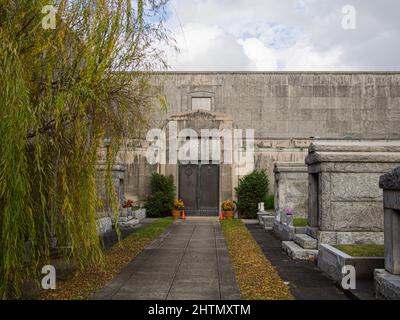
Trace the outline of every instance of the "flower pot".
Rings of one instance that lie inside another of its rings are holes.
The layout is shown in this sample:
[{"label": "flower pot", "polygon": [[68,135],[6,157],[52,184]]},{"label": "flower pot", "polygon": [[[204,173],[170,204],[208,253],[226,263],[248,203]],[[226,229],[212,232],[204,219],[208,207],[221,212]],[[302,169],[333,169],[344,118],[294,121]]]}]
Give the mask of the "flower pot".
[{"label": "flower pot", "polygon": [[234,211],[223,211],[224,215],[224,218],[227,219],[234,219]]},{"label": "flower pot", "polygon": [[181,215],[181,211],[177,210],[172,210],[172,215],[175,220],[176,220],[180,219]]}]

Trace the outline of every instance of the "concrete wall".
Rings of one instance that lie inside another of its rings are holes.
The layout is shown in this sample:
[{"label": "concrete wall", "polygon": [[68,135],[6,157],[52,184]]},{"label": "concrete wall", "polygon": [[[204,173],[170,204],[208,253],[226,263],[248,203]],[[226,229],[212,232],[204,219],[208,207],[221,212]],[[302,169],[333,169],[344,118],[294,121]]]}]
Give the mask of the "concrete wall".
[{"label": "concrete wall", "polygon": [[[255,168],[265,168],[269,174],[272,194],[274,162],[303,162],[312,137],[319,137],[325,139],[340,139],[345,137],[357,139],[400,139],[400,73],[293,73],[199,72],[173,72],[152,74],[151,79],[153,93],[164,95],[168,104],[167,112],[160,112],[155,104],[151,127],[162,127],[171,115],[191,111],[191,98],[196,97],[211,98],[211,112],[222,113],[232,118],[234,128],[255,130],[255,142],[256,146],[254,164]],[[149,167],[137,160],[128,163],[127,184],[129,192],[141,199],[145,198],[148,187],[146,180],[152,171],[160,170],[175,171],[170,168],[163,169],[156,166]],[[233,176],[233,186],[237,185],[240,176]],[[127,157],[132,160],[137,152]]]}]

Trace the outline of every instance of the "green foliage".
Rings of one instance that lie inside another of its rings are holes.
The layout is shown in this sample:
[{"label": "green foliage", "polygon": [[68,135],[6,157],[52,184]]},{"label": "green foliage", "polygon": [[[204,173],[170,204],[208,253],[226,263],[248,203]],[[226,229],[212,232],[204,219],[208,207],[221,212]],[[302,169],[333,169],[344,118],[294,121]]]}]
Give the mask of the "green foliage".
[{"label": "green foliage", "polygon": [[[42,29],[43,8],[49,4],[49,0],[0,0],[0,250],[0,300],[20,295],[22,284],[28,279],[37,279],[42,265],[49,264],[50,240],[57,239],[57,246],[70,248],[70,258],[75,260],[81,269],[86,265],[101,264],[104,259],[96,228],[96,212],[99,201],[95,181],[99,150],[102,149],[108,173],[104,181],[111,206],[117,213],[115,190],[109,174],[124,137],[132,138],[147,126],[151,98],[147,78],[143,72],[165,64],[156,43],[169,41],[163,25],[163,14],[164,0],[149,1],[137,0],[135,6],[131,0],[57,0],[56,29]],[[103,147],[107,139],[107,148]]]},{"label": "green foliage", "polygon": [[262,202],[266,203],[269,186],[268,176],[264,170],[256,170],[251,173],[240,179],[238,187],[236,189],[237,200],[236,204],[239,211],[240,216],[244,218],[255,218],[258,211],[258,203]]},{"label": "green foliage", "polygon": [[266,199],[265,205],[265,209],[268,210],[273,210],[275,209],[274,198],[275,200],[274,195],[268,195]]},{"label": "green foliage", "polygon": [[148,217],[161,217],[170,216],[171,212],[174,207],[174,202],[176,194],[176,190],[174,182],[172,176],[165,176],[157,173],[153,173],[151,180],[151,194],[148,198],[145,205]]},{"label": "green foliage", "polygon": [[293,226],[296,227],[304,227],[308,225],[308,219],[306,218],[294,218],[293,221]]}]

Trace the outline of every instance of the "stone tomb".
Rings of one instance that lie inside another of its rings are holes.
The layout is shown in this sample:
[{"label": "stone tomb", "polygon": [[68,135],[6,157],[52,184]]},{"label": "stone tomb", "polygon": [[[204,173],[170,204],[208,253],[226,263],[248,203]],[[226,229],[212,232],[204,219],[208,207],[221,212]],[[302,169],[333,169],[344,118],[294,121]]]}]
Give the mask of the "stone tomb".
[{"label": "stone tomb", "polygon": [[379,269],[375,270],[375,285],[376,295],[380,298],[400,300],[400,166],[392,171],[384,175],[380,179],[380,186],[383,190],[384,202],[384,222],[385,244],[385,270]]},{"label": "stone tomb", "polygon": [[321,243],[334,244],[383,244],[383,210],[382,206],[383,196],[378,184],[379,176],[400,164],[400,141],[318,141],[311,144],[309,148],[309,153],[306,159],[309,176],[309,213],[308,218],[311,229],[316,230],[315,235]]},{"label": "stone tomb", "polygon": [[[96,183],[99,196],[103,204],[101,208],[98,208],[97,214],[98,218],[97,223],[97,227],[99,235],[102,235],[112,230],[114,217],[112,207],[107,198],[106,193],[105,181],[106,169],[106,162],[100,161],[97,167],[97,174]],[[120,163],[115,163],[111,169],[111,178],[118,197],[118,203],[119,213],[118,222],[120,227],[131,227],[139,223],[139,219],[135,219],[131,210],[122,208],[125,197],[124,179],[125,173],[125,166]]]},{"label": "stone tomb", "polygon": [[275,195],[275,211],[278,213],[286,208],[294,209],[295,213],[295,217],[307,217],[308,205],[308,180],[307,167],[304,163],[288,162],[276,162],[274,166],[275,188],[274,187]]}]

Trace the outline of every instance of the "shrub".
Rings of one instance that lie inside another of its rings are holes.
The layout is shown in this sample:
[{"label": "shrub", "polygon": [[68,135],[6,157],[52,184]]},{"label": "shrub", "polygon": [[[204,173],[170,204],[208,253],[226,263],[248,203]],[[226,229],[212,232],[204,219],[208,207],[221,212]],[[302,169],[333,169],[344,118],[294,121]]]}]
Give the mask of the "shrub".
[{"label": "shrub", "polygon": [[175,186],[172,176],[165,176],[157,173],[153,173],[151,180],[151,194],[148,198],[145,204],[146,209],[148,217],[163,217],[171,215],[171,211],[174,207],[175,191]]},{"label": "shrub", "polygon": [[267,196],[265,204],[265,209],[268,210],[273,210],[275,209],[274,200],[274,195],[270,195],[268,196]]},{"label": "shrub", "polygon": [[257,171],[257,170],[251,173],[240,179],[238,187],[235,189],[237,197],[237,206],[240,216],[244,218],[255,218],[258,211],[258,203],[262,202],[267,203],[267,196],[269,185],[268,176],[264,170]]}]

